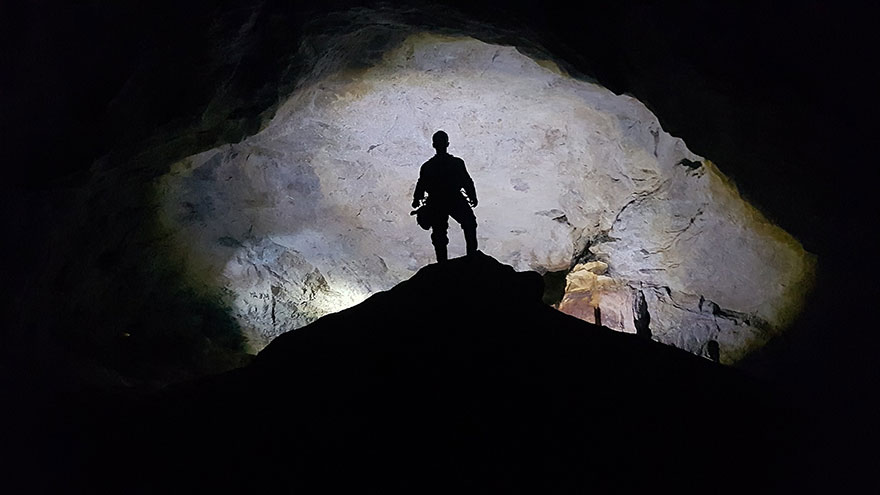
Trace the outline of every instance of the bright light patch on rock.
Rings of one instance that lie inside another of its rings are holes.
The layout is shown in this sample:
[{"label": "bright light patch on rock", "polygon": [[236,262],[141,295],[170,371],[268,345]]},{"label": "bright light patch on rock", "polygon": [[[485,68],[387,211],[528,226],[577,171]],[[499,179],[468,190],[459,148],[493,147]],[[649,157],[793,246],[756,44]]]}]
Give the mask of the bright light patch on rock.
[{"label": "bright light patch on rock", "polygon": [[[664,133],[655,117],[640,101],[564,75],[552,63],[534,61],[511,47],[490,45],[470,38],[452,38],[423,34],[409,37],[372,67],[334,71],[296,90],[261,132],[242,141],[195,155],[177,163],[158,183],[163,218],[191,272],[194,285],[224,288],[255,351],[280,334],[358,302],[405,279],[434,259],[429,234],[418,227],[408,209],[420,165],[432,155],[431,135],[440,128],[450,134],[450,153],[463,158],[476,184],[480,204],[476,209],[480,249],[519,270],[566,271],[578,261],[598,260],[607,266],[590,290],[569,290],[561,308],[574,314],[589,313],[582,305],[598,305],[604,325],[634,334],[640,297],[649,315],[652,337],[702,355],[711,340],[720,343],[722,361],[731,363],[782,329],[798,311],[812,274],[812,259],[795,240],[747,205],[713,164],[689,151],[682,140]],[[465,254],[462,234],[453,221],[450,231],[450,257]]]}]

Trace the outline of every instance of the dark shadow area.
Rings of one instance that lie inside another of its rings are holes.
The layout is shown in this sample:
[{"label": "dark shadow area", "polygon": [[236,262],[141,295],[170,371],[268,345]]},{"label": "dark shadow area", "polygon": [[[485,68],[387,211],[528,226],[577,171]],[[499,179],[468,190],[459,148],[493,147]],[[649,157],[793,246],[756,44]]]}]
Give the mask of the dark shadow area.
[{"label": "dark shadow area", "polygon": [[567,270],[562,270],[556,271],[547,272],[543,275],[544,293],[542,300],[545,304],[552,306],[558,306],[562,300],[565,292]]},{"label": "dark shadow area", "polygon": [[176,387],[157,396],[133,401],[93,418],[93,426],[81,428],[83,445],[71,444],[69,452],[81,465],[57,487],[65,492],[160,493],[268,493],[347,489],[366,491],[524,493],[597,492],[652,490],[739,492],[758,486],[769,492],[789,483],[801,439],[797,419],[773,391],[732,369],[652,341],[594,326],[559,312],[542,303],[543,283],[537,272],[518,273],[482,253],[427,266],[410,279],[355,306],[275,339],[248,367]]}]

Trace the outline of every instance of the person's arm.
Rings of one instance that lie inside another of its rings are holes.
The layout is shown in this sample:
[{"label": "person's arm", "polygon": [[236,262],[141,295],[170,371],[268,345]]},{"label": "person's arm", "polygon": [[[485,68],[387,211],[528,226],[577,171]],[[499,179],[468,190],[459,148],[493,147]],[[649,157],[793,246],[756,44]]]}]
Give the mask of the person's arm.
[{"label": "person's arm", "polygon": [[417,208],[419,207],[424,197],[425,192],[425,188],[424,183],[421,176],[421,169],[420,172],[420,176],[417,182],[413,197],[412,207]]},{"label": "person's arm", "polygon": [[461,167],[461,174],[462,188],[464,189],[471,207],[476,207],[478,202],[474,183],[467,171],[463,160],[460,161]]}]

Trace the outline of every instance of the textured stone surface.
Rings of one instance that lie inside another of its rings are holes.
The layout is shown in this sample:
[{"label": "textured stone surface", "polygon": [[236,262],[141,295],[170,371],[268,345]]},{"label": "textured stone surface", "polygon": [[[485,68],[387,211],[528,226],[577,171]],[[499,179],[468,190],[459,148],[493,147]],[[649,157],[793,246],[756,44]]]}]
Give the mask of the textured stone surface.
[{"label": "textured stone surface", "polygon": [[631,333],[635,332],[633,305],[633,292],[631,287],[606,275],[609,266],[601,261],[593,261],[583,264],[578,264],[567,274],[565,293],[559,305],[559,309],[564,312],[593,323],[601,324],[609,328]]},{"label": "textured stone surface", "polygon": [[[334,51],[335,70],[325,70],[291,95],[261,132],[243,141],[200,153],[175,164],[156,184],[163,206],[160,214],[196,285],[223,287],[255,350],[279,334],[354,303],[407,277],[434,259],[429,237],[409,215],[409,205],[419,166],[431,156],[430,137],[439,128],[450,134],[450,152],[465,159],[481,201],[476,210],[480,249],[515,268],[542,272],[568,269],[577,260],[600,260],[608,265],[603,284],[586,305],[597,301],[608,327],[633,332],[633,292],[642,289],[651,319],[651,334],[657,339],[700,354],[710,339],[720,342],[722,361],[733,361],[785,326],[797,311],[811,276],[812,260],[797,242],[746,204],[713,164],[690,152],[683,141],[665,133],[654,115],[637,100],[561,74],[552,63],[534,61],[511,48],[491,45],[467,38],[448,38],[422,34],[390,47],[382,60],[369,68]],[[450,257],[465,253],[462,234],[455,224],[450,229]]]}]

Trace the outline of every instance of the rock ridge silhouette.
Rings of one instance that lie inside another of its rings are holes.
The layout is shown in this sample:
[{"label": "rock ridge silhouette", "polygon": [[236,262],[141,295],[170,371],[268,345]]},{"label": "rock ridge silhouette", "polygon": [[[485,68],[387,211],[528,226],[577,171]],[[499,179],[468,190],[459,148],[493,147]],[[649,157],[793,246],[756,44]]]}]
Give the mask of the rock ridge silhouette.
[{"label": "rock ridge silhouette", "polygon": [[324,317],[303,328],[278,337],[247,367],[170,389],[157,399],[140,405],[111,432],[94,465],[101,471],[83,475],[84,486],[133,493],[206,491],[264,493],[356,489],[360,491],[553,493],[592,490],[615,492],[665,488],[689,491],[735,492],[754,487],[772,489],[785,483],[796,448],[792,415],[770,389],[735,370],[635,335],[619,333],[578,320],[542,303],[543,281],[537,272],[517,272],[481,253],[424,267],[410,279],[351,308]]}]

